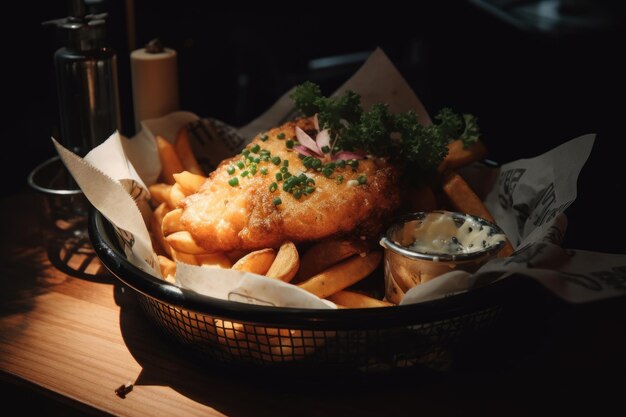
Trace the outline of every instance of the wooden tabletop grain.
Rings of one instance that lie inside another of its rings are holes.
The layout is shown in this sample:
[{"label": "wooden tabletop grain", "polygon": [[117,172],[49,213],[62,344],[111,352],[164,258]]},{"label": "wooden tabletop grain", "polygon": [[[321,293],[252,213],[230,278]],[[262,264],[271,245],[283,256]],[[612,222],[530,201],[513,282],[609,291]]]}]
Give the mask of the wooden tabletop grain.
[{"label": "wooden tabletop grain", "polygon": [[[306,377],[248,374],[194,361],[181,346],[164,337],[142,313],[133,295],[102,267],[92,251],[86,235],[51,235],[41,215],[41,195],[23,193],[0,200],[0,380],[11,386],[20,386],[32,403],[51,397],[65,407],[83,412],[134,416],[208,415],[257,416],[295,415],[302,416],[460,415],[489,414],[526,415],[551,408],[560,411],[608,408],[624,387],[623,376],[626,369],[626,303],[621,299],[586,307],[551,309],[548,317],[536,320],[530,315],[511,326],[511,331],[495,335],[464,352],[465,362],[451,372],[443,374],[407,373],[400,375],[329,375],[311,380]],[[132,390],[125,395],[116,395],[116,388],[132,383]],[[620,378],[616,384],[607,382],[614,377]]]}]

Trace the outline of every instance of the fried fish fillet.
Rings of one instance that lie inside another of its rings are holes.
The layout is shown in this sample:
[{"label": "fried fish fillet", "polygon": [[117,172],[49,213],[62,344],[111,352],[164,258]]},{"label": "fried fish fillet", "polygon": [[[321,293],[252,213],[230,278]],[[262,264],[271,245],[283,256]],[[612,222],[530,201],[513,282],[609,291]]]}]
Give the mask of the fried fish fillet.
[{"label": "fried fish fillet", "polygon": [[[247,156],[258,159],[260,153],[275,159],[257,162],[254,170],[251,166],[252,162],[244,155],[238,155],[221,163],[196,194],[188,196],[181,204],[183,211],[180,220],[184,229],[190,232],[196,243],[208,251],[252,250],[261,248],[276,247],[286,240],[297,242],[313,241],[334,235],[353,234],[360,236],[372,236],[379,233],[384,222],[399,205],[399,171],[382,159],[376,158],[359,160],[356,169],[349,166],[337,168],[328,176],[321,171],[305,167],[297,151],[290,148],[288,142],[296,137],[296,126],[306,131],[315,130],[312,118],[303,118],[283,125],[256,137],[245,149],[254,151]],[[295,194],[284,189],[285,180],[277,180],[276,173],[283,175],[285,171],[294,176],[305,175],[314,180],[307,193],[296,198]]]}]

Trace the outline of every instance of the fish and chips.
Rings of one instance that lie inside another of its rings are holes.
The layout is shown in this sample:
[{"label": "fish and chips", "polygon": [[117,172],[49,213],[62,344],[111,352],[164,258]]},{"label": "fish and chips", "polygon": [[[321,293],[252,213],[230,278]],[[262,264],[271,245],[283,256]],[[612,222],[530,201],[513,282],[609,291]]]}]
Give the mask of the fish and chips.
[{"label": "fish and chips", "polygon": [[[493,218],[482,202],[458,173],[458,169],[486,157],[486,148],[478,138],[477,126],[472,116],[455,114],[447,108],[435,116],[435,125],[421,126],[414,113],[391,115],[385,105],[376,105],[366,112],[361,108],[358,95],[350,92],[339,98],[324,98],[315,84],[305,82],[292,96],[303,116],[257,135],[239,154],[225,160],[212,173],[203,173],[191,150],[188,129],[183,125],[172,142],[160,136],[155,138],[162,167],[159,181],[149,187],[153,209],[150,231],[163,278],[170,282],[176,280],[176,261],[253,273],[296,285],[343,308],[383,307],[395,304],[377,294],[367,294],[354,286],[373,273],[381,264],[382,252],[377,239],[392,217],[400,212],[446,208],[479,216],[493,222]],[[510,253],[510,243],[505,249]]]}]

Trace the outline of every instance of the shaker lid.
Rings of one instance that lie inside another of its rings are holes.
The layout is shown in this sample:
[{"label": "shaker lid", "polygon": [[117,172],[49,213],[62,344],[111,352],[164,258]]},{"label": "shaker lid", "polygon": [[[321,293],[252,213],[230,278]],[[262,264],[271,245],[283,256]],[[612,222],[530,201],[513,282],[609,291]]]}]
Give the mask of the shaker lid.
[{"label": "shaker lid", "polygon": [[80,50],[88,50],[99,46],[104,39],[107,13],[91,14],[87,14],[85,6],[84,0],[70,0],[70,15],[66,17],[62,18],[45,21],[41,24],[45,26],[53,26],[57,28],[64,43]]}]

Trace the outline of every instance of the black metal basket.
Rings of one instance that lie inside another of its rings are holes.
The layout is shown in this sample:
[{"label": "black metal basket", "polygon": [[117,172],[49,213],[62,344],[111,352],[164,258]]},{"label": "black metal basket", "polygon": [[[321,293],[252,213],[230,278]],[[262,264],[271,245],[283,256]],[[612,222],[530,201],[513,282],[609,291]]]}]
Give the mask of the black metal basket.
[{"label": "black metal basket", "polygon": [[481,337],[501,320],[503,309],[512,294],[516,280],[503,280],[469,292],[437,300],[412,305],[374,308],[329,310],[285,308],[252,305],[218,299],[180,288],[150,275],[130,263],[120,248],[113,228],[101,213],[94,209],[90,212],[89,233],[94,249],[104,265],[119,279],[134,290],[144,311],[165,333],[191,349],[195,353],[215,363],[270,369],[313,370],[340,368],[369,372],[385,371],[416,366],[436,370],[448,370],[453,362],[454,352],[467,341]]}]

